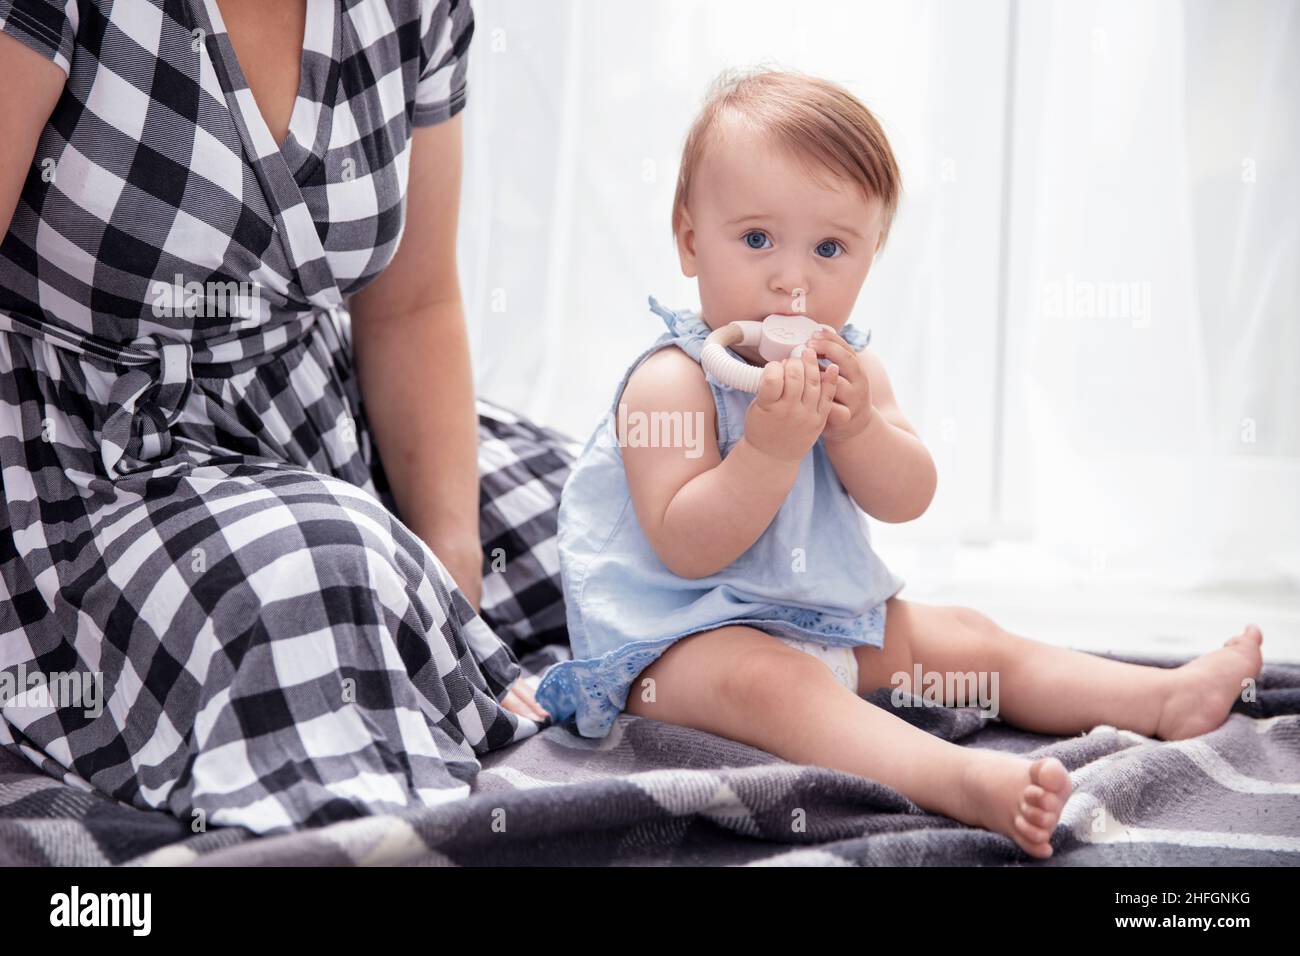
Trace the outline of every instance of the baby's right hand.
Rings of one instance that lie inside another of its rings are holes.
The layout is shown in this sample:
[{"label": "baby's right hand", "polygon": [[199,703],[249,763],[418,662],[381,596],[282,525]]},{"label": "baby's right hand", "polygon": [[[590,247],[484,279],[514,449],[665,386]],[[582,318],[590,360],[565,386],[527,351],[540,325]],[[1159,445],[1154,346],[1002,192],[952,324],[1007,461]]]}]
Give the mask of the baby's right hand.
[{"label": "baby's right hand", "polygon": [[764,367],[757,396],[746,412],[744,434],[749,443],[766,454],[787,461],[799,461],[810,450],[822,432],[832,405],[839,368],[833,364],[823,371],[812,349],[806,349],[802,357],[770,362]]}]

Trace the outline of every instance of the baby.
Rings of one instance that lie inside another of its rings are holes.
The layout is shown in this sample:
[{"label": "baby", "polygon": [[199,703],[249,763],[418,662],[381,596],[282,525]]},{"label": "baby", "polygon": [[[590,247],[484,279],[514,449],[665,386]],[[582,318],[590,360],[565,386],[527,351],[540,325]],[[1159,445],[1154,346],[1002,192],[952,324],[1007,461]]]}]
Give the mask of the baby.
[{"label": "baby", "polygon": [[[888,523],[917,519],[928,507],[937,484],[934,462],[896,401],[885,366],[847,319],[891,224],[900,193],[899,170],[879,123],[857,99],[834,83],[798,74],[762,71],[719,81],[685,142],[672,222],[683,273],[698,280],[700,312],[650,305],[668,329],[627,368],[605,419],[588,441],[563,490],[559,516],[559,550],[573,658],[549,669],[536,691],[537,702],[559,721],[573,717],[582,736],[604,737],[621,711],[688,726],[750,744],[793,762],[842,770],[886,783],[924,809],[1007,835],[1031,857],[1045,858],[1072,784],[1061,761],[958,746],[920,729],[861,696],[887,686],[920,697],[913,669],[941,676],[945,706],[964,706],[954,675],[983,674],[1002,697],[993,706],[1008,723],[1042,734],[1070,735],[1105,723],[1169,741],[1203,734],[1224,722],[1244,684],[1261,670],[1261,633],[1253,624],[1218,649],[1176,668],[1137,666],[1040,643],[1008,632],[978,611],[901,600],[903,582],[874,554],[863,513]],[[732,321],[759,321],[772,313],[801,314],[838,331],[819,334],[798,357],[766,363],[752,346],[734,345],[730,355],[762,370],[757,394],[726,385],[700,367],[704,338]]]}]

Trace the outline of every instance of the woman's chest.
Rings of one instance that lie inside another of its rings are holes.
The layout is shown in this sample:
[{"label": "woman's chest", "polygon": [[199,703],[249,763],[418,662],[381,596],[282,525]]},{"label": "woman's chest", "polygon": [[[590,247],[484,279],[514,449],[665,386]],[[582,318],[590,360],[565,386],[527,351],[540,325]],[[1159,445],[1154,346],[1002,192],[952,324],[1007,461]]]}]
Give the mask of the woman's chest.
[{"label": "woman's chest", "polygon": [[307,0],[278,0],[268,3],[263,0],[216,0],[234,51],[250,91],[278,147],[284,143],[301,83],[303,51],[307,12]]}]

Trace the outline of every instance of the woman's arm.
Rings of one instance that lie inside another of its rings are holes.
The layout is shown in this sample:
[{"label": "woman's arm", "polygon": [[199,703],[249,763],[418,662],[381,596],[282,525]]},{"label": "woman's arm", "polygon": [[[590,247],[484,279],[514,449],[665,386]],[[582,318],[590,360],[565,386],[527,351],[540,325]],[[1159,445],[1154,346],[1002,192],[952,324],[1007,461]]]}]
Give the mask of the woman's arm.
[{"label": "woman's arm", "polygon": [[366,411],[403,522],[431,547],[477,611],[481,600],[483,559],[479,531],[478,425],[472,369],[456,263],[456,245],[462,166],[462,118],[459,114],[443,123],[415,129],[412,142],[405,227],[396,255],[377,279],[349,300],[358,381]]},{"label": "woman's arm", "polygon": [[0,138],[0,238],[8,231],[41,134],[66,84],[67,76],[59,66],[7,34],[0,33],[0,130],[4,131]]}]

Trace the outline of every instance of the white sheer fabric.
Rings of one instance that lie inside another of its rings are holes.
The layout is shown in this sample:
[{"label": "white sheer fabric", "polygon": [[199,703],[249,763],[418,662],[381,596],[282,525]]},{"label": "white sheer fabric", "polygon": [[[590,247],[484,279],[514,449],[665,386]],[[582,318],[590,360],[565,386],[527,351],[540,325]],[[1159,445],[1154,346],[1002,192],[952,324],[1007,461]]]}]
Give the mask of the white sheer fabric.
[{"label": "white sheer fabric", "polygon": [[1077,569],[1098,569],[1150,585],[1255,584],[1300,577],[1300,323],[1297,319],[1300,191],[1294,160],[1300,137],[1294,94],[1300,87],[1300,20],[1295,3],[1226,4],[1158,2],[1022,4],[1019,13],[1010,259],[1004,514],[1031,522],[1036,543]]}]

